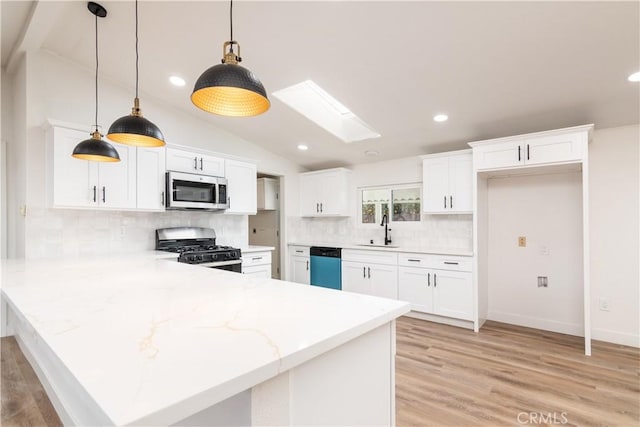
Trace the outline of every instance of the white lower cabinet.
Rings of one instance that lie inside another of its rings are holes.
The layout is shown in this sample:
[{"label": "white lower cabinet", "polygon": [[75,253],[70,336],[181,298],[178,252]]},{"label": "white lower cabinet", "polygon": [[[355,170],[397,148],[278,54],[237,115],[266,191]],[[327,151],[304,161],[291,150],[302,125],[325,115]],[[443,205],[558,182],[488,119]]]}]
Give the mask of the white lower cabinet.
[{"label": "white lower cabinet", "polygon": [[358,262],[342,261],[342,290],[346,291],[394,299],[398,299],[398,267],[385,265],[369,264]]},{"label": "white lower cabinet", "polygon": [[310,258],[309,247],[301,246],[290,246],[289,251],[289,270],[290,274],[289,281],[297,283],[309,285],[310,283]]},{"label": "white lower cabinet", "polygon": [[354,250],[343,250],[342,255],[342,290],[376,296],[394,299],[398,299],[398,276],[397,253]]},{"label": "white lower cabinet", "polygon": [[[442,257],[433,255],[415,254],[401,254],[399,261],[399,299],[410,302],[414,311],[465,320],[473,320],[473,296],[472,275],[470,271],[470,261],[464,258],[454,257]],[[416,268],[412,265],[421,265]]]},{"label": "white lower cabinet", "polygon": [[271,257],[271,251],[263,251],[259,252],[242,253],[242,273],[254,276],[266,278],[272,278]]}]

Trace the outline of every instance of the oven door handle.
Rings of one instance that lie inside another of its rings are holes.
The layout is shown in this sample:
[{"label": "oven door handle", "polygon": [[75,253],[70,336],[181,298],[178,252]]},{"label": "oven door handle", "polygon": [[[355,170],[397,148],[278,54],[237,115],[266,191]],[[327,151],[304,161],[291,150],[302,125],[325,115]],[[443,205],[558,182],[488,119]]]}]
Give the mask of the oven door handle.
[{"label": "oven door handle", "polygon": [[234,265],[241,264],[243,260],[230,260],[228,261],[222,261],[208,262],[206,263],[190,264],[193,265],[212,268],[230,265]]}]

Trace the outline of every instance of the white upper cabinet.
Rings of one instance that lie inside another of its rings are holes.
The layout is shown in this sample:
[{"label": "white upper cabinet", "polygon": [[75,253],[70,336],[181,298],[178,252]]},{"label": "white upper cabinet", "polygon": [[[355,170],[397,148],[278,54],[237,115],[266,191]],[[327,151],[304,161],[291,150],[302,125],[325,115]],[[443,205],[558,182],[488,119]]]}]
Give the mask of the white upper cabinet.
[{"label": "white upper cabinet", "polygon": [[257,210],[257,166],[253,163],[227,159],[225,162],[225,174],[227,181],[227,191],[230,207],[224,212],[227,214],[256,214]]},{"label": "white upper cabinet", "polygon": [[279,189],[278,180],[271,178],[259,178],[257,181],[257,210],[274,210],[278,209]]},{"label": "white upper cabinet", "polygon": [[423,156],[423,213],[472,213],[472,186],[473,162],[471,150],[464,150],[455,152]]},{"label": "white upper cabinet", "polygon": [[118,152],[121,161],[112,163],[94,162],[76,159],[71,156],[74,148],[78,143],[90,137],[89,132],[61,127],[50,127],[48,133],[49,169],[53,177],[49,194],[51,205],[55,207],[130,209],[136,208],[136,151],[135,147],[112,143]]},{"label": "white upper cabinet", "polygon": [[225,177],[225,159],[218,157],[193,151],[184,150],[172,147],[166,147],[166,170],[213,176]]},{"label": "white upper cabinet", "polygon": [[163,148],[153,148],[137,147],[137,209],[156,211],[164,211],[166,200],[165,187],[165,171],[165,156],[166,150]]},{"label": "white upper cabinet", "polygon": [[537,133],[470,143],[473,148],[474,161],[476,170],[491,170],[508,169],[516,167],[545,165],[580,162],[585,157],[589,138],[589,132],[593,127],[590,125]]},{"label": "white upper cabinet", "polygon": [[351,171],[343,168],[336,168],[327,170],[304,173],[300,174],[300,215],[304,217],[343,216],[349,216],[349,182]]}]

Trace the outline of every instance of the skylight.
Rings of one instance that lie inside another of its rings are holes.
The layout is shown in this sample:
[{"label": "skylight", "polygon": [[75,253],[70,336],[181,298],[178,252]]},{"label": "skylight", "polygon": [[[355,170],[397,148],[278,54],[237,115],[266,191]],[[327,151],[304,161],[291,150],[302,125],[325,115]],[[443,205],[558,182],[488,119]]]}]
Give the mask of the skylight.
[{"label": "skylight", "polygon": [[272,93],[277,98],[307,118],[320,126],[346,143],[380,137],[381,135],[337,100],[311,80],[307,80]]}]

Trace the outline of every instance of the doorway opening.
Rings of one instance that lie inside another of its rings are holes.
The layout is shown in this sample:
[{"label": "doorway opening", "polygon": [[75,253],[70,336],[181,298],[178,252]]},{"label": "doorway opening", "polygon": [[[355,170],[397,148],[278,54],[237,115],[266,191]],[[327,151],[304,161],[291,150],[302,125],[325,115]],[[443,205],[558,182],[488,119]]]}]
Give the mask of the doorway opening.
[{"label": "doorway opening", "polygon": [[248,240],[250,245],[269,246],[275,248],[272,253],[272,260],[271,277],[274,279],[281,279],[281,260],[282,248],[280,227],[281,229],[282,196],[281,198],[282,177],[258,172],[257,177],[257,214],[249,216],[248,223]]}]

